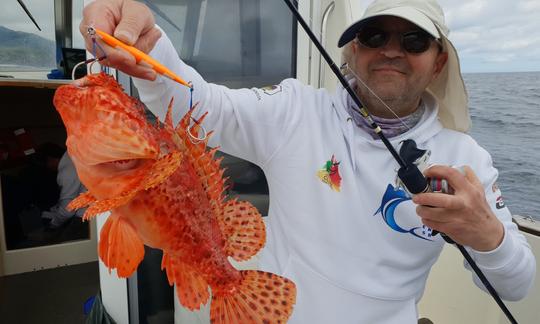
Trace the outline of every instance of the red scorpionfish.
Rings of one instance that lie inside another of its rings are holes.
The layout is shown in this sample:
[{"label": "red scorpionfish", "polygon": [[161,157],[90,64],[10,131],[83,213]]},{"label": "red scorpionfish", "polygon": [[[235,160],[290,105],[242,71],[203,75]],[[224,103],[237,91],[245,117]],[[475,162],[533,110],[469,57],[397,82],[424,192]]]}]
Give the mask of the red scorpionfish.
[{"label": "red scorpionfish", "polygon": [[175,128],[171,116],[172,101],[163,125],[153,125],[147,122],[142,104],[124,93],[120,85],[110,76],[102,73],[87,76],[75,85],[66,85],[56,89],[54,104],[66,127],[68,152],[75,165],[80,179],[88,191],[71,202],[70,207],[74,209],[89,206],[83,218],[87,219],[106,211],[112,211],[100,233],[99,257],[109,269],[116,269],[118,277],[130,277],[144,257],[144,245],[163,250],[162,266],[165,270],[170,284],[176,284],[176,293],[182,305],[191,310],[198,309],[209,300],[209,286],[212,293],[210,316],[212,323],[283,323],[290,317],[296,297],[296,288],[293,282],[276,274],[254,270],[239,271],[229,263],[228,257],[241,261],[249,259],[263,247],[266,237],[264,222],[256,208],[248,202],[225,200],[223,171],[219,166],[220,160],[214,159],[215,150],[206,150],[207,140],[194,142],[204,115],[193,124],[191,115],[194,109],[190,109]]}]

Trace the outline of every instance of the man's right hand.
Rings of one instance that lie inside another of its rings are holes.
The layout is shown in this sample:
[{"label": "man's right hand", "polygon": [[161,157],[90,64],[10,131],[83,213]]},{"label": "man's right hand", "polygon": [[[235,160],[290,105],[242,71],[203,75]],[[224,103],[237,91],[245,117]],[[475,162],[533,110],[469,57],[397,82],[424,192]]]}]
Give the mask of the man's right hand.
[{"label": "man's right hand", "polygon": [[[92,41],[87,32],[87,27],[94,27],[114,36],[120,40],[141,50],[146,53],[151,51],[161,36],[161,32],[155,26],[154,17],[148,7],[138,2],[131,0],[96,0],[85,7],[83,11],[83,18],[79,27],[82,34],[85,40],[86,46],[89,51],[93,50]],[[149,67],[142,64],[138,64],[132,55],[118,48],[112,48],[97,38],[106,53],[107,57],[102,63],[111,67],[116,68],[132,76],[150,80],[154,80],[156,76],[156,72]],[[101,57],[101,52],[95,54]]]}]

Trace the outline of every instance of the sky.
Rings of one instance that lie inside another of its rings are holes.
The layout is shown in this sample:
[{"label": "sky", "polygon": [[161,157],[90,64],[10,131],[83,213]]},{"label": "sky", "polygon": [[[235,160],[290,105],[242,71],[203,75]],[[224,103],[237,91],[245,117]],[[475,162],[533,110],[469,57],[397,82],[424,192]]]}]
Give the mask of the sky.
[{"label": "sky", "polygon": [[540,71],[540,0],[439,0],[445,12],[446,21],[451,31],[449,37],[457,49],[459,54],[463,72],[494,72],[527,71]]},{"label": "sky", "polygon": [[[445,12],[447,24],[451,30],[449,38],[458,50],[463,72],[503,72],[526,71],[540,71],[540,0],[439,0]],[[0,15],[0,25],[12,29],[29,32],[37,33],[36,29],[29,21],[15,0],[2,0]],[[52,19],[53,11],[52,0],[23,0],[32,12],[38,22],[44,30],[40,35],[50,39],[54,39],[54,25]],[[82,39],[75,39],[75,45],[82,46]],[[73,1],[80,12],[81,1]],[[282,1],[280,0],[263,0],[267,1]],[[370,3],[365,0],[361,3]]]}]

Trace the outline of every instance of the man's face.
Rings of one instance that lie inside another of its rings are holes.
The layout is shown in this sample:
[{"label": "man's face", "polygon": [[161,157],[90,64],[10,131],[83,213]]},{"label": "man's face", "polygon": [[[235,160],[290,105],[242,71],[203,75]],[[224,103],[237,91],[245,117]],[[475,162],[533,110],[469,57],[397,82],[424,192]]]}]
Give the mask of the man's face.
[{"label": "man's face", "polygon": [[[369,23],[369,27],[374,27],[391,33],[389,41],[384,45],[378,48],[369,48],[360,44],[356,39],[353,44],[353,51],[355,55],[355,72],[384,103],[400,116],[404,116],[413,112],[418,106],[420,97],[430,82],[438,76],[447,60],[447,53],[441,53],[438,44],[433,41],[427,50],[421,53],[410,53],[401,47],[400,35],[407,32],[420,30],[420,28],[404,19],[390,16],[382,16]],[[360,84],[357,91],[372,114],[382,117],[394,117],[392,113],[368,90]]]}]

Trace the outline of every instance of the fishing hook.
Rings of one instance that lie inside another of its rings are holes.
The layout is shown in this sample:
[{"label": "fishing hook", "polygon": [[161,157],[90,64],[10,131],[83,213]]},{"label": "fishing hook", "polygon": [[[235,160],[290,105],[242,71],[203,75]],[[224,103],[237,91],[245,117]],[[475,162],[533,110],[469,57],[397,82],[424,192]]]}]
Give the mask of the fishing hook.
[{"label": "fishing hook", "polygon": [[[193,119],[195,123],[191,125],[188,126],[186,130],[191,142],[194,144],[198,144],[206,140],[208,136],[206,129],[201,125],[194,119],[192,118]],[[201,129],[203,134],[202,137],[194,136],[191,130],[196,124]]]}]

